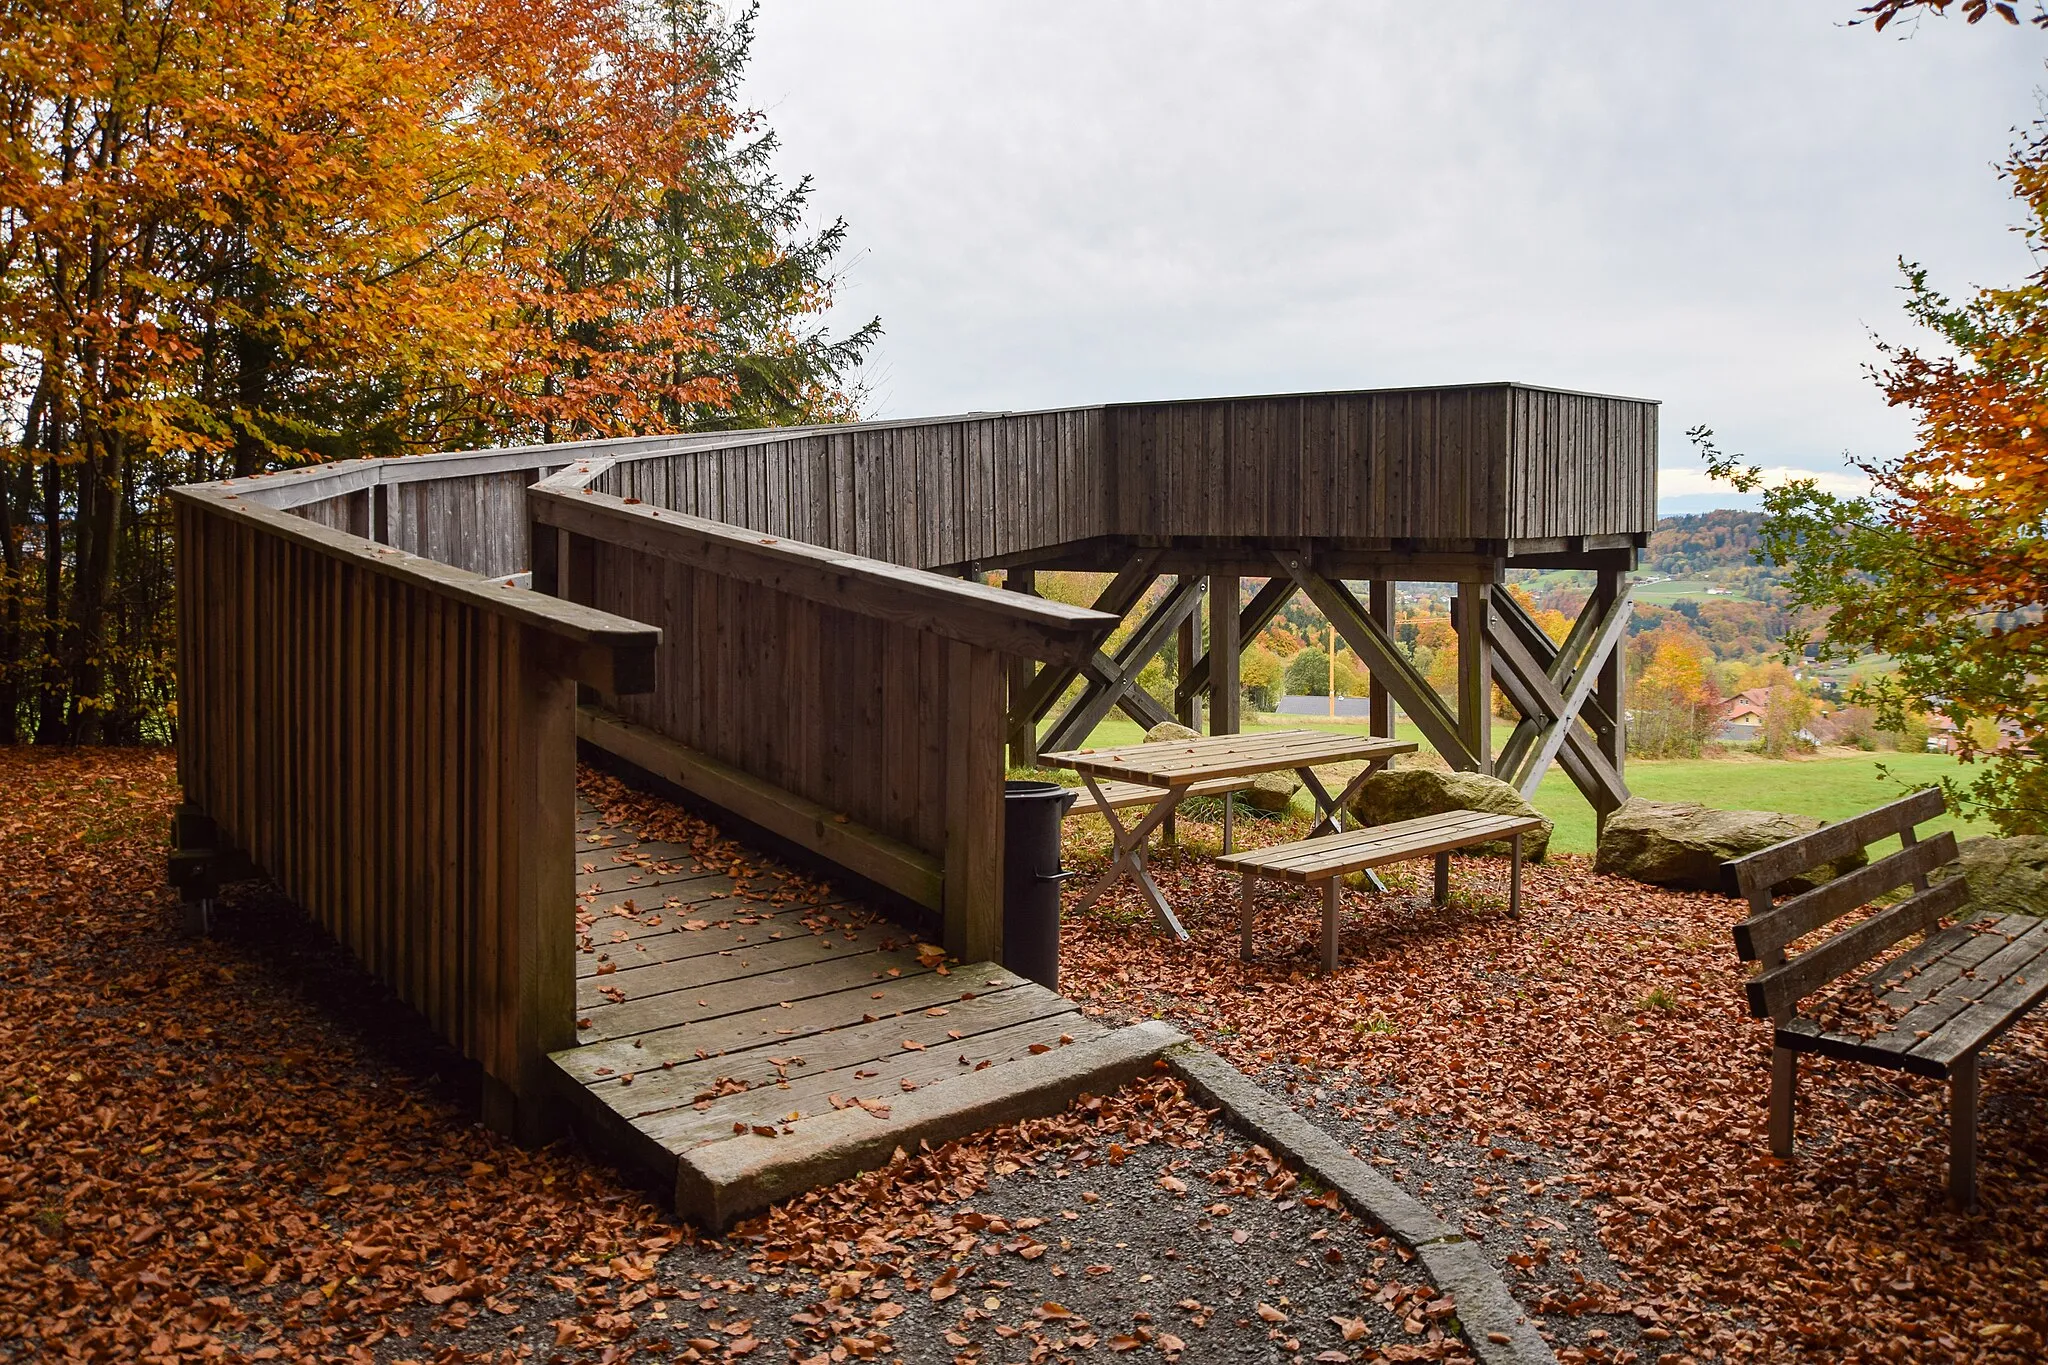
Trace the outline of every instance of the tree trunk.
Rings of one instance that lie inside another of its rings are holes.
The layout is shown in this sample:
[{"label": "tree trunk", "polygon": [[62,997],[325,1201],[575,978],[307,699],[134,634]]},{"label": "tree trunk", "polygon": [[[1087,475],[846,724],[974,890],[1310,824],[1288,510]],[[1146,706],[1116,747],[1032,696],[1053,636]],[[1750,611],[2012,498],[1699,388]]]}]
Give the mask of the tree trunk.
[{"label": "tree trunk", "polygon": [[97,745],[105,740],[108,625],[112,596],[115,549],[121,528],[120,470],[125,442],[116,438],[82,466],[79,484],[79,516],[74,538],[77,567],[73,577],[73,606],[70,615],[70,696],[73,742]]},{"label": "tree trunk", "polygon": [[47,400],[47,378],[39,381],[24,421],[23,434],[24,463],[18,481],[12,468],[0,475],[0,576],[4,576],[4,609],[0,609],[0,744],[13,745],[21,740],[20,715],[24,661],[23,596],[28,588],[14,504],[18,492],[23,500],[22,526],[27,523],[26,513],[34,493],[32,457]]},{"label": "tree trunk", "polygon": [[35,739],[38,744],[61,744],[67,742],[62,671],[58,661],[63,644],[63,613],[62,609],[63,557],[61,472],[56,457],[56,441],[50,442],[49,458],[43,469],[44,582],[44,620],[42,630],[42,657],[38,669],[38,714]]}]

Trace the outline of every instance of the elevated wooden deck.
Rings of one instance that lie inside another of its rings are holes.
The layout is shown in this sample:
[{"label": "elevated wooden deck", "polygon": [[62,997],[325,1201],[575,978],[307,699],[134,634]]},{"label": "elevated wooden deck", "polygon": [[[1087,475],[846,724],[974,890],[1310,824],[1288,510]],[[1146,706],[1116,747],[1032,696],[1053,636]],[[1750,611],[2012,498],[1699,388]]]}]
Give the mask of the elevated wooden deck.
[{"label": "elevated wooden deck", "polygon": [[749,873],[743,888],[685,848],[605,825],[596,809],[579,801],[577,873],[577,1046],[551,1054],[590,1138],[674,1188],[677,1211],[714,1227],[808,1187],[886,1162],[898,1146],[964,1135],[995,1122],[1057,1110],[1082,1089],[1111,1086],[1143,1067],[1172,1036],[1159,1028],[1110,1030],[1082,1016],[1071,1002],[992,963],[948,964],[938,950],[852,900],[806,898],[793,880]]}]

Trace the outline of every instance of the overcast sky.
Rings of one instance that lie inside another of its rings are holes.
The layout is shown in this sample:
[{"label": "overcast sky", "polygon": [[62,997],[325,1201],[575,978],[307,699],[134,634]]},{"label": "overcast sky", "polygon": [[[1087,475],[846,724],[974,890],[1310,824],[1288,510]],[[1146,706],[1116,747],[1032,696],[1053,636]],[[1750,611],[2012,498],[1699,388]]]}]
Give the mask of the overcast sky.
[{"label": "overcast sky", "polygon": [[1910,339],[1898,296],[1898,257],[1924,262],[1952,293],[2029,271],[2016,207],[1993,169],[2017,130],[2039,117],[2048,39],[2035,30],[1928,20],[1905,39],[1842,26],[1856,0],[1460,3],[986,3],[981,0],[765,0],[745,95],[780,135],[783,174],[815,176],[814,208],[850,223],[838,317],[851,324],[879,314],[886,331],[865,374],[874,416],[905,416],[1135,399],[1509,380],[1662,399],[1662,499],[1666,511],[1743,504],[1702,477],[1683,432],[1701,422],[1766,466],[1842,474],[1844,454],[1881,457],[1910,443],[1911,423],[1886,407],[1865,374],[1878,336]]}]

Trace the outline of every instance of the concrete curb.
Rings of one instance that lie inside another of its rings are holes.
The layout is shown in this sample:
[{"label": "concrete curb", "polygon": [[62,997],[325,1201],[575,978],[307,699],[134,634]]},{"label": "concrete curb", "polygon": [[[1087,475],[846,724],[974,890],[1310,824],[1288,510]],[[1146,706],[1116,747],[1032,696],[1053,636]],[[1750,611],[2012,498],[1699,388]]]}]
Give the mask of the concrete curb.
[{"label": "concrete curb", "polygon": [[886,1120],[856,1107],[808,1120],[793,1135],[736,1137],[684,1152],[677,1161],[675,1202],[678,1212],[714,1230],[786,1198],[887,1165],[897,1147],[912,1149],[922,1140],[941,1142],[1017,1120],[1057,1113],[1084,1091],[1105,1094],[1146,1071],[1167,1048],[1187,1042],[1185,1036],[1163,1022],[1149,1021],[936,1084],[896,1099]]},{"label": "concrete curb", "polygon": [[1470,1240],[1454,1230],[1404,1190],[1216,1054],[1190,1041],[1166,1049],[1165,1061],[1196,1093],[1225,1112],[1233,1122],[1329,1189],[1336,1190],[1354,1210],[1378,1222],[1419,1257],[1438,1287],[1453,1295],[1466,1338],[1478,1357],[1489,1365],[1555,1365],[1555,1355],[1493,1267]]}]

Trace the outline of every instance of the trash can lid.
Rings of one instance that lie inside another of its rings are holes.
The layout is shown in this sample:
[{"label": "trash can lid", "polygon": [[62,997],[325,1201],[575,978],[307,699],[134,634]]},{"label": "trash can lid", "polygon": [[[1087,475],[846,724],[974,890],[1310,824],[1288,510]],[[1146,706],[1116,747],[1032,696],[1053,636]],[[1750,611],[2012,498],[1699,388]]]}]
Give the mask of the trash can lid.
[{"label": "trash can lid", "polygon": [[1067,793],[1075,790],[1053,782],[1034,780],[1005,780],[1005,800],[1038,799]]}]

